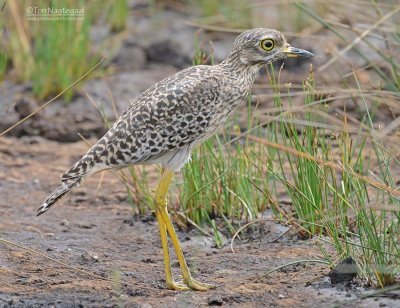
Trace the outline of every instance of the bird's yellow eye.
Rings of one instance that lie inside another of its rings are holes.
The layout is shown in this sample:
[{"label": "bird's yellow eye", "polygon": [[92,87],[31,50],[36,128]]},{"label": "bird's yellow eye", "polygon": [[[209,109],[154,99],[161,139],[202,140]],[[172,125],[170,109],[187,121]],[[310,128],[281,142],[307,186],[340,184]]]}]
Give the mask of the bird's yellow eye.
[{"label": "bird's yellow eye", "polygon": [[275,41],[273,39],[267,38],[269,39],[264,39],[260,41],[260,45],[265,51],[269,51],[273,49],[275,46]]}]

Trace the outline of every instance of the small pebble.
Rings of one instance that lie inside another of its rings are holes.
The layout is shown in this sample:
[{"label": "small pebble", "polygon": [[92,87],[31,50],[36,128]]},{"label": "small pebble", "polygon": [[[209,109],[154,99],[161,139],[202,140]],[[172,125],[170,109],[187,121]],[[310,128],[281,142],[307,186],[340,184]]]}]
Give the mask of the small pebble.
[{"label": "small pebble", "polygon": [[213,295],[208,298],[208,305],[211,306],[222,306],[223,304],[223,300],[221,296],[219,295]]},{"label": "small pebble", "polygon": [[63,219],[60,224],[62,226],[69,226],[70,225],[68,221],[65,219]]}]

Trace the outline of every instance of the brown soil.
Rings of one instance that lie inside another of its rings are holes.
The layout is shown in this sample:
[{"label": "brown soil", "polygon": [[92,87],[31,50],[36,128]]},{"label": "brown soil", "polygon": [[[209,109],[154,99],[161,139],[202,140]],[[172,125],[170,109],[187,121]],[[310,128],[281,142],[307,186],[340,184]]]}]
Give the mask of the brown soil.
[{"label": "brown soil", "polygon": [[[327,307],[339,302],[348,307],[399,307],[399,292],[385,293],[385,297],[372,297],[360,299],[359,295],[374,291],[365,289],[360,281],[332,285],[328,276],[330,268],[320,264],[302,264],[285,268],[262,279],[257,277],[278,266],[302,259],[323,259],[312,240],[305,241],[286,233],[287,227],[268,221],[249,230],[245,239],[235,240],[235,253],[231,252],[229,245],[231,234],[225,233],[224,248],[215,248],[213,238],[200,235],[196,229],[177,231],[183,250],[197,280],[216,284],[217,288],[204,292],[195,291],[179,292],[167,290],[164,281],[164,265],[160,236],[154,215],[134,216],[124,187],[111,172],[107,173],[100,189],[98,189],[99,175],[92,177],[80,188],[70,193],[45,215],[35,218],[35,210],[58,183],[60,175],[87,151],[87,145],[80,141],[77,131],[93,141],[105,132],[104,123],[83,93],[78,91],[69,105],[59,100],[0,139],[0,238],[30,248],[64,263],[103,277],[117,279],[120,283],[105,281],[52,261],[30,251],[0,241],[0,307],[112,307],[116,306],[137,307],[187,307],[210,306],[241,307]],[[146,15],[140,5],[133,4],[130,13],[131,32],[123,43],[119,53],[112,58],[110,66],[115,70],[112,76],[89,80],[83,87],[96,103],[104,100],[107,117],[112,121],[114,117],[107,88],[111,90],[119,113],[127,107],[129,100],[159,80],[190,64],[194,48],[194,30],[185,23],[189,17],[178,10],[165,10]],[[0,85],[0,133],[43,103],[32,100],[32,84],[17,84],[11,74]],[[317,67],[329,59],[323,51],[335,40],[326,32],[310,38],[290,39],[294,46],[314,51],[313,66]],[[301,84],[307,77],[310,63],[288,59],[279,81]],[[224,33],[204,31],[199,38],[203,43],[213,39],[216,63],[227,55],[234,36]],[[342,85],[333,67],[317,76],[318,84],[331,86]],[[399,114],[384,106],[374,118],[383,127]],[[372,72],[359,71],[358,76],[365,90],[381,81]],[[254,103],[261,102],[262,107],[271,107],[274,100],[257,98],[257,94],[265,94],[266,90],[256,86],[253,92]],[[343,109],[343,101],[331,101],[330,109],[334,115]],[[359,118],[354,103],[346,101],[347,111],[353,114],[349,121]],[[173,253],[172,267],[176,277],[180,275],[179,265]],[[99,25],[93,34],[94,39],[107,31],[106,26]],[[264,71],[262,84],[269,83]],[[361,59],[353,53],[351,61]],[[296,98],[302,104],[302,95]],[[154,186],[157,178],[153,172]],[[268,19],[268,27],[274,25]],[[358,63],[359,68],[366,63]]]},{"label": "brown soil", "polygon": [[[301,259],[322,259],[317,248],[312,246],[312,241],[304,241],[282,235],[286,230],[284,226],[271,222],[265,222],[261,230],[258,226],[244,239],[235,241],[235,253],[226,245],[221,249],[213,247],[213,239],[202,236],[195,230],[177,232],[195,278],[216,284],[217,288],[206,292],[194,291],[171,291],[166,289],[164,281],[164,267],[162,250],[157,223],[154,216],[148,215],[132,217],[132,212],[123,187],[113,173],[107,173],[100,190],[97,189],[99,176],[93,176],[80,188],[74,191],[43,216],[35,217],[34,211],[57,184],[59,175],[88,148],[83,142],[64,144],[31,137],[20,139],[0,138],[0,222],[1,238],[40,252],[52,258],[103,277],[120,279],[121,283],[114,284],[77,271],[20,248],[0,241],[0,307],[112,307],[122,304],[128,307],[170,307],[185,306],[192,307],[212,305],[231,307],[314,307],[329,306],[334,303],[356,298],[364,290],[357,284],[332,286],[327,275],[330,269],[326,266],[314,264],[291,266],[262,279],[257,279],[260,275],[277,266]],[[347,306],[371,307],[384,304],[395,305],[394,296],[385,299],[371,298],[353,302]],[[180,274],[178,262],[173,257],[172,266],[177,278]]]}]

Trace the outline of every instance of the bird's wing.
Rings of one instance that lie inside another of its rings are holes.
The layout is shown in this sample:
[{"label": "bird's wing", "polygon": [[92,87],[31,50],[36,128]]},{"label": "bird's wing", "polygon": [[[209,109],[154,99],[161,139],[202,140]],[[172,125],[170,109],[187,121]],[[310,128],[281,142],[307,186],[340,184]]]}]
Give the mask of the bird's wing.
[{"label": "bird's wing", "polygon": [[208,66],[197,66],[182,71],[161,81],[141,94],[138,98],[132,101],[130,106],[108,132],[89,150],[85,156],[63,175],[61,179],[66,179],[79,176],[87,173],[91,174],[100,170],[123,167],[128,165],[144,163],[161,156],[168,152],[184,147],[205,135],[215,113],[215,109],[220,93],[220,76],[211,72]]}]

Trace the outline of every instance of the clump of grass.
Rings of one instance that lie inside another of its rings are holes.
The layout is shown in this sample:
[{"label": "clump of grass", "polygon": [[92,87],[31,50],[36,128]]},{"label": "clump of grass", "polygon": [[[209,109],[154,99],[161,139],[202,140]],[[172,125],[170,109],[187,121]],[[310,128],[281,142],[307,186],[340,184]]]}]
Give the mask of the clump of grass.
[{"label": "clump of grass", "polygon": [[[297,112],[283,112],[279,92],[276,91],[276,109],[280,111],[273,117],[284,119],[278,123],[272,122],[268,129],[273,130],[275,137],[274,142],[300,153],[306,153],[306,157],[277,151],[278,168],[269,168],[269,172],[287,189],[295,211],[294,218],[307,230],[309,235],[320,241],[328,242],[333,245],[340,261],[350,255],[358,261],[360,272],[372,285],[383,287],[394,282],[395,275],[399,272],[398,234],[400,227],[397,211],[386,211],[382,204],[390,204],[393,209],[399,209],[399,195],[392,195],[395,188],[389,162],[396,156],[385,147],[384,141],[377,138],[372,120],[378,104],[377,99],[370,112],[361,89],[359,94],[365,109],[365,115],[361,121],[359,130],[350,130],[345,114],[342,124],[328,128],[327,121],[328,117],[325,100],[318,101],[315,96],[306,88],[304,92],[305,101],[303,117]],[[379,175],[379,182],[385,185],[375,185],[375,194],[370,190],[374,180],[366,180],[373,158],[378,165]],[[328,261],[333,263],[326,249],[318,245]],[[365,148],[368,143],[373,153],[365,157]],[[340,168],[334,169],[332,164],[336,159]],[[272,84],[276,84],[273,77]],[[395,166],[399,166],[397,160]]]},{"label": "clump of grass", "polygon": [[[9,56],[7,52],[6,47],[4,43],[1,39],[2,35],[4,35],[4,33],[2,32],[0,32],[0,85],[5,75],[9,62]],[[4,29],[4,20],[1,20],[0,18],[0,29]],[[0,9],[1,11],[1,7]]]},{"label": "clump of grass", "polygon": [[[399,205],[399,196],[394,178],[400,164],[396,156],[398,150],[392,138],[378,132],[374,120],[374,115],[382,110],[381,104],[390,103],[378,96],[384,95],[379,87],[372,106],[367,102],[368,98],[363,92],[356,74],[343,73],[336,60],[351,49],[368,64],[363,69],[371,69],[384,81],[383,86],[387,91],[386,98],[398,96],[400,87],[398,70],[399,60],[398,54],[391,52],[400,43],[398,33],[399,21],[398,17],[399,7],[391,3],[379,3],[372,1],[352,9],[352,16],[346,16],[349,11],[347,7],[329,9],[335,11],[335,15],[351,19],[354,26],[348,27],[342,23],[324,19],[308,5],[297,2],[293,3],[297,8],[325,27],[344,43],[345,47],[333,56],[331,60],[316,70],[321,72],[333,63],[346,88],[351,89],[349,77],[353,77],[356,88],[351,98],[355,105],[360,119],[358,129],[351,128],[344,113],[339,134],[331,132],[335,145],[331,144],[327,160],[332,161],[334,150],[340,155],[338,161],[343,171],[339,174],[332,173],[328,182],[325,177],[319,177],[323,186],[322,192],[329,195],[324,211],[317,211],[320,217],[315,216],[314,227],[311,234],[319,234],[319,241],[327,241],[323,235],[328,236],[328,242],[334,245],[340,260],[350,255],[357,260],[361,275],[373,286],[383,287],[392,284],[396,275],[399,271],[400,256],[398,248],[399,241],[398,234],[400,226],[398,213]],[[372,189],[371,183],[355,176],[358,174],[371,178],[381,184]],[[381,61],[371,58],[371,51],[375,52]],[[326,258],[330,259],[326,250],[320,246]],[[368,48],[362,48],[357,45],[362,41]],[[364,29],[359,28],[362,23],[367,24]],[[393,111],[398,112],[397,106],[393,105]],[[356,39],[351,38],[348,33],[355,35]],[[321,5],[329,6],[329,1]],[[322,152],[328,148],[321,146]],[[297,215],[301,216],[301,211],[296,211]],[[384,45],[375,43],[378,40]],[[322,233],[314,233],[319,229]]]},{"label": "clump of grass", "polygon": [[108,15],[107,17],[112,31],[121,31],[126,29],[129,10],[127,0],[118,0],[116,1],[112,1],[108,3],[110,7],[110,8],[106,10],[108,11]]},{"label": "clump of grass", "polygon": [[[58,1],[52,2],[51,7],[55,9],[69,8],[78,9],[85,8],[83,18],[69,20],[66,16],[57,20],[31,21],[25,16],[26,8],[34,6],[29,1],[10,1],[8,9],[11,13],[5,15],[4,23],[8,40],[1,40],[3,59],[9,59],[14,69],[15,75],[19,81],[32,81],[34,94],[41,100],[52,94],[59,93],[82,75],[100,59],[100,52],[93,49],[90,33],[96,18],[100,16],[100,12],[96,9],[94,4],[87,3],[79,0],[73,1]],[[110,21],[111,27],[116,30],[121,29],[126,21],[127,15],[123,5],[127,1],[119,1],[112,6]],[[34,7],[47,9],[50,5],[45,1],[39,1]],[[0,75],[5,72],[4,60],[0,60]],[[64,96],[67,102],[71,99],[73,92],[69,90]],[[123,12],[119,19],[116,16]]]},{"label": "clump of grass", "polygon": [[0,85],[5,75],[9,61],[9,57],[8,56],[4,51],[0,50]]},{"label": "clump of grass", "polygon": [[[51,93],[56,92],[60,92],[91,67],[99,60],[99,55],[92,55],[90,49],[91,45],[91,41],[89,36],[90,28],[92,22],[90,16],[85,16],[84,20],[75,22],[64,20],[56,22],[51,26],[41,27],[37,23],[33,25],[36,38],[34,42],[34,60],[36,64],[36,76],[32,79],[33,83],[33,91],[41,99],[45,98]],[[73,93],[70,91],[65,94],[66,101],[69,101]],[[62,6],[67,3],[58,2]],[[65,34],[60,37],[60,33]]]}]

